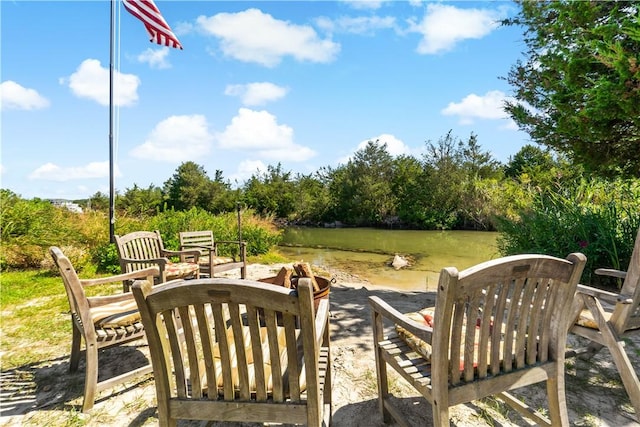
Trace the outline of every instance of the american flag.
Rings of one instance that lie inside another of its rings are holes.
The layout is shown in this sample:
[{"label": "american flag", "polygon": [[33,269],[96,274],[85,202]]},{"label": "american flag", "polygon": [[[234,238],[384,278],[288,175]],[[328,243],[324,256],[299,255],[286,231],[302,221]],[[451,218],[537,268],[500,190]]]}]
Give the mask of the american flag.
[{"label": "american flag", "polygon": [[150,41],[158,44],[183,49],[181,44],[159,11],[153,0],[123,0],[124,8],[134,16],[142,21],[151,37]]}]

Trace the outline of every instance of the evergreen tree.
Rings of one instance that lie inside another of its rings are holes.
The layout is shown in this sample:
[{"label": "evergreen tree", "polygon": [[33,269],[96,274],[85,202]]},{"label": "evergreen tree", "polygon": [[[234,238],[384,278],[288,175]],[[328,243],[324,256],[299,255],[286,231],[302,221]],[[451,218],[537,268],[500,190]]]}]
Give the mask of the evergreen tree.
[{"label": "evergreen tree", "polygon": [[587,170],[606,176],[626,175],[640,178],[640,3],[621,1],[528,1],[518,0],[520,11],[516,17],[505,20],[502,24],[522,26],[524,30],[524,41],[527,47],[526,59],[518,62],[511,68],[507,80],[515,89],[515,101],[507,103],[506,109],[519,126],[531,136],[532,140],[572,157],[575,162],[583,164]]}]

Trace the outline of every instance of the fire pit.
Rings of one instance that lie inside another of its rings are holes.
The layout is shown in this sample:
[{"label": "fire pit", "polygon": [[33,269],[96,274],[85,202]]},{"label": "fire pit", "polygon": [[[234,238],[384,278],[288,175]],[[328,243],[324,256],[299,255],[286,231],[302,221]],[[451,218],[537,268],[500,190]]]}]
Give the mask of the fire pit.
[{"label": "fire pit", "polygon": [[[329,295],[330,291],[330,287],[331,283],[335,283],[335,279],[329,279],[319,276],[314,276],[320,290],[314,292],[314,310],[317,311],[319,305],[320,299],[327,299]],[[258,281],[283,286],[285,286],[278,282],[276,276],[268,277],[269,278],[258,279]],[[294,289],[297,287],[297,284],[299,277],[294,275],[291,279],[291,288]]]}]

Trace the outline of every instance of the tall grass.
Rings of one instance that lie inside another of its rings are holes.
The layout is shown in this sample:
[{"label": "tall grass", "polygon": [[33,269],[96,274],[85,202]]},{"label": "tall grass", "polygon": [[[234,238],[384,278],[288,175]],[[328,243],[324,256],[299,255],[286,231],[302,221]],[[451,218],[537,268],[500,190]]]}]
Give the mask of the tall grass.
[{"label": "tall grass", "polygon": [[500,235],[497,242],[499,250],[506,255],[518,253],[542,253],[563,257],[572,252],[580,251],[587,256],[587,264],[582,280],[594,284],[614,285],[591,275],[594,268],[605,267],[625,270],[629,262],[636,234],[640,226],[640,185],[638,181],[581,181],[577,186],[559,188],[554,191],[543,190],[534,194],[531,204],[522,208],[515,218],[502,218],[498,220]]},{"label": "tall grass", "polygon": [[[109,242],[109,225],[107,215],[99,211],[90,211],[80,214],[71,212],[64,208],[54,206],[47,201],[37,199],[25,200],[7,190],[0,190],[1,237],[0,266],[1,271],[33,269],[47,269],[55,271],[52,260],[48,254],[48,246],[60,246],[78,271],[95,272],[114,274],[120,272],[117,251],[114,244]],[[217,240],[238,241],[238,220],[236,212],[213,215],[201,209],[194,208],[187,211],[165,211],[151,217],[133,217],[125,214],[117,216],[116,235],[142,230],[159,230],[167,249],[179,249],[178,235],[179,231],[212,230]],[[241,215],[241,239],[247,243],[247,254],[255,256],[267,253],[280,242],[282,232],[274,226],[273,218],[260,218],[251,210],[242,210]],[[220,245],[220,256],[238,256],[238,245]]]}]

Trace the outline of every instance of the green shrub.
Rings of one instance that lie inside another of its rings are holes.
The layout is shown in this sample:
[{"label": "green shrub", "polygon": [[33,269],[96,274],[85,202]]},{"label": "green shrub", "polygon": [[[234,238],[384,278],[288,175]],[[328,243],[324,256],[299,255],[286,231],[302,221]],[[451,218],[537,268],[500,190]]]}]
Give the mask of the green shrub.
[{"label": "green shrub", "polygon": [[26,240],[26,238],[2,243],[2,250],[0,254],[0,263],[3,271],[18,269],[30,269],[39,268],[44,258],[47,256],[46,249],[42,246],[26,242],[20,242]]},{"label": "green shrub", "polygon": [[[91,274],[95,274],[95,268],[92,263],[92,257],[90,252],[86,248],[74,246],[63,246],[59,248],[70,261],[77,273],[88,272]],[[52,273],[58,273],[58,269],[48,251],[46,255],[40,262],[40,269]]]},{"label": "green shrub", "polygon": [[[78,271],[90,269],[101,273],[120,274],[119,259],[115,245],[109,242],[109,224],[107,215],[102,212],[89,210],[81,214],[71,212],[64,208],[54,206],[50,202],[37,199],[25,200],[7,190],[0,190],[1,224],[0,270],[51,269],[55,268],[48,252],[50,246],[60,246]],[[149,218],[137,218],[125,214],[117,216],[116,233],[121,235],[138,230],[160,230],[166,249],[179,249],[178,233],[182,231],[203,230],[212,230],[217,240],[238,241],[238,221],[236,212],[213,215],[201,209],[194,208],[187,211],[166,211]],[[247,242],[249,255],[265,254],[280,241],[280,231],[276,229],[271,218],[256,218],[252,210],[242,210],[242,239]],[[220,255],[238,256],[238,245],[221,245]]]},{"label": "green shrub", "polygon": [[610,182],[596,180],[586,181],[582,180],[576,187],[562,187],[555,190],[542,190],[534,194],[530,205],[521,207],[516,215],[511,218],[502,217],[498,220],[500,235],[497,242],[500,252],[504,255],[523,253],[541,253],[562,257],[572,252],[583,252],[587,257],[587,263],[583,277],[584,282],[593,284],[610,286],[615,284],[592,274],[594,268],[605,267],[625,270],[628,266],[636,234],[640,226],[640,181],[619,181]]},{"label": "green shrub", "polygon": [[[163,212],[154,217],[149,219],[146,230],[160,230],[165,247],[169,249],[179,249],[179,232],[184,231],[212,230],[216,240],[225,241],[238,241],[238,220],[236,212],[230,212],[217,215],[213,215],[199,208],[193,208],[187,211],[169,211]],[[267,253],[272,247],[277,245],[281,239],[281,231],[274,226],[271,218],[262,219],[254,215],[253,211],[244,209],[241,213],[241,230],[242,240],[247,242],[247,255],[258,255]],[[234,245],[221,245],[219,255],[224,256],[237,256],[238,246]]]},{"label": "green shrub", "polygon": [[118,254],[116,245],[111,243],[108,243],[97,246],[93,252],[93,258],[97,265],[97,272],[106,273],[113,275],[121,273]]}]

